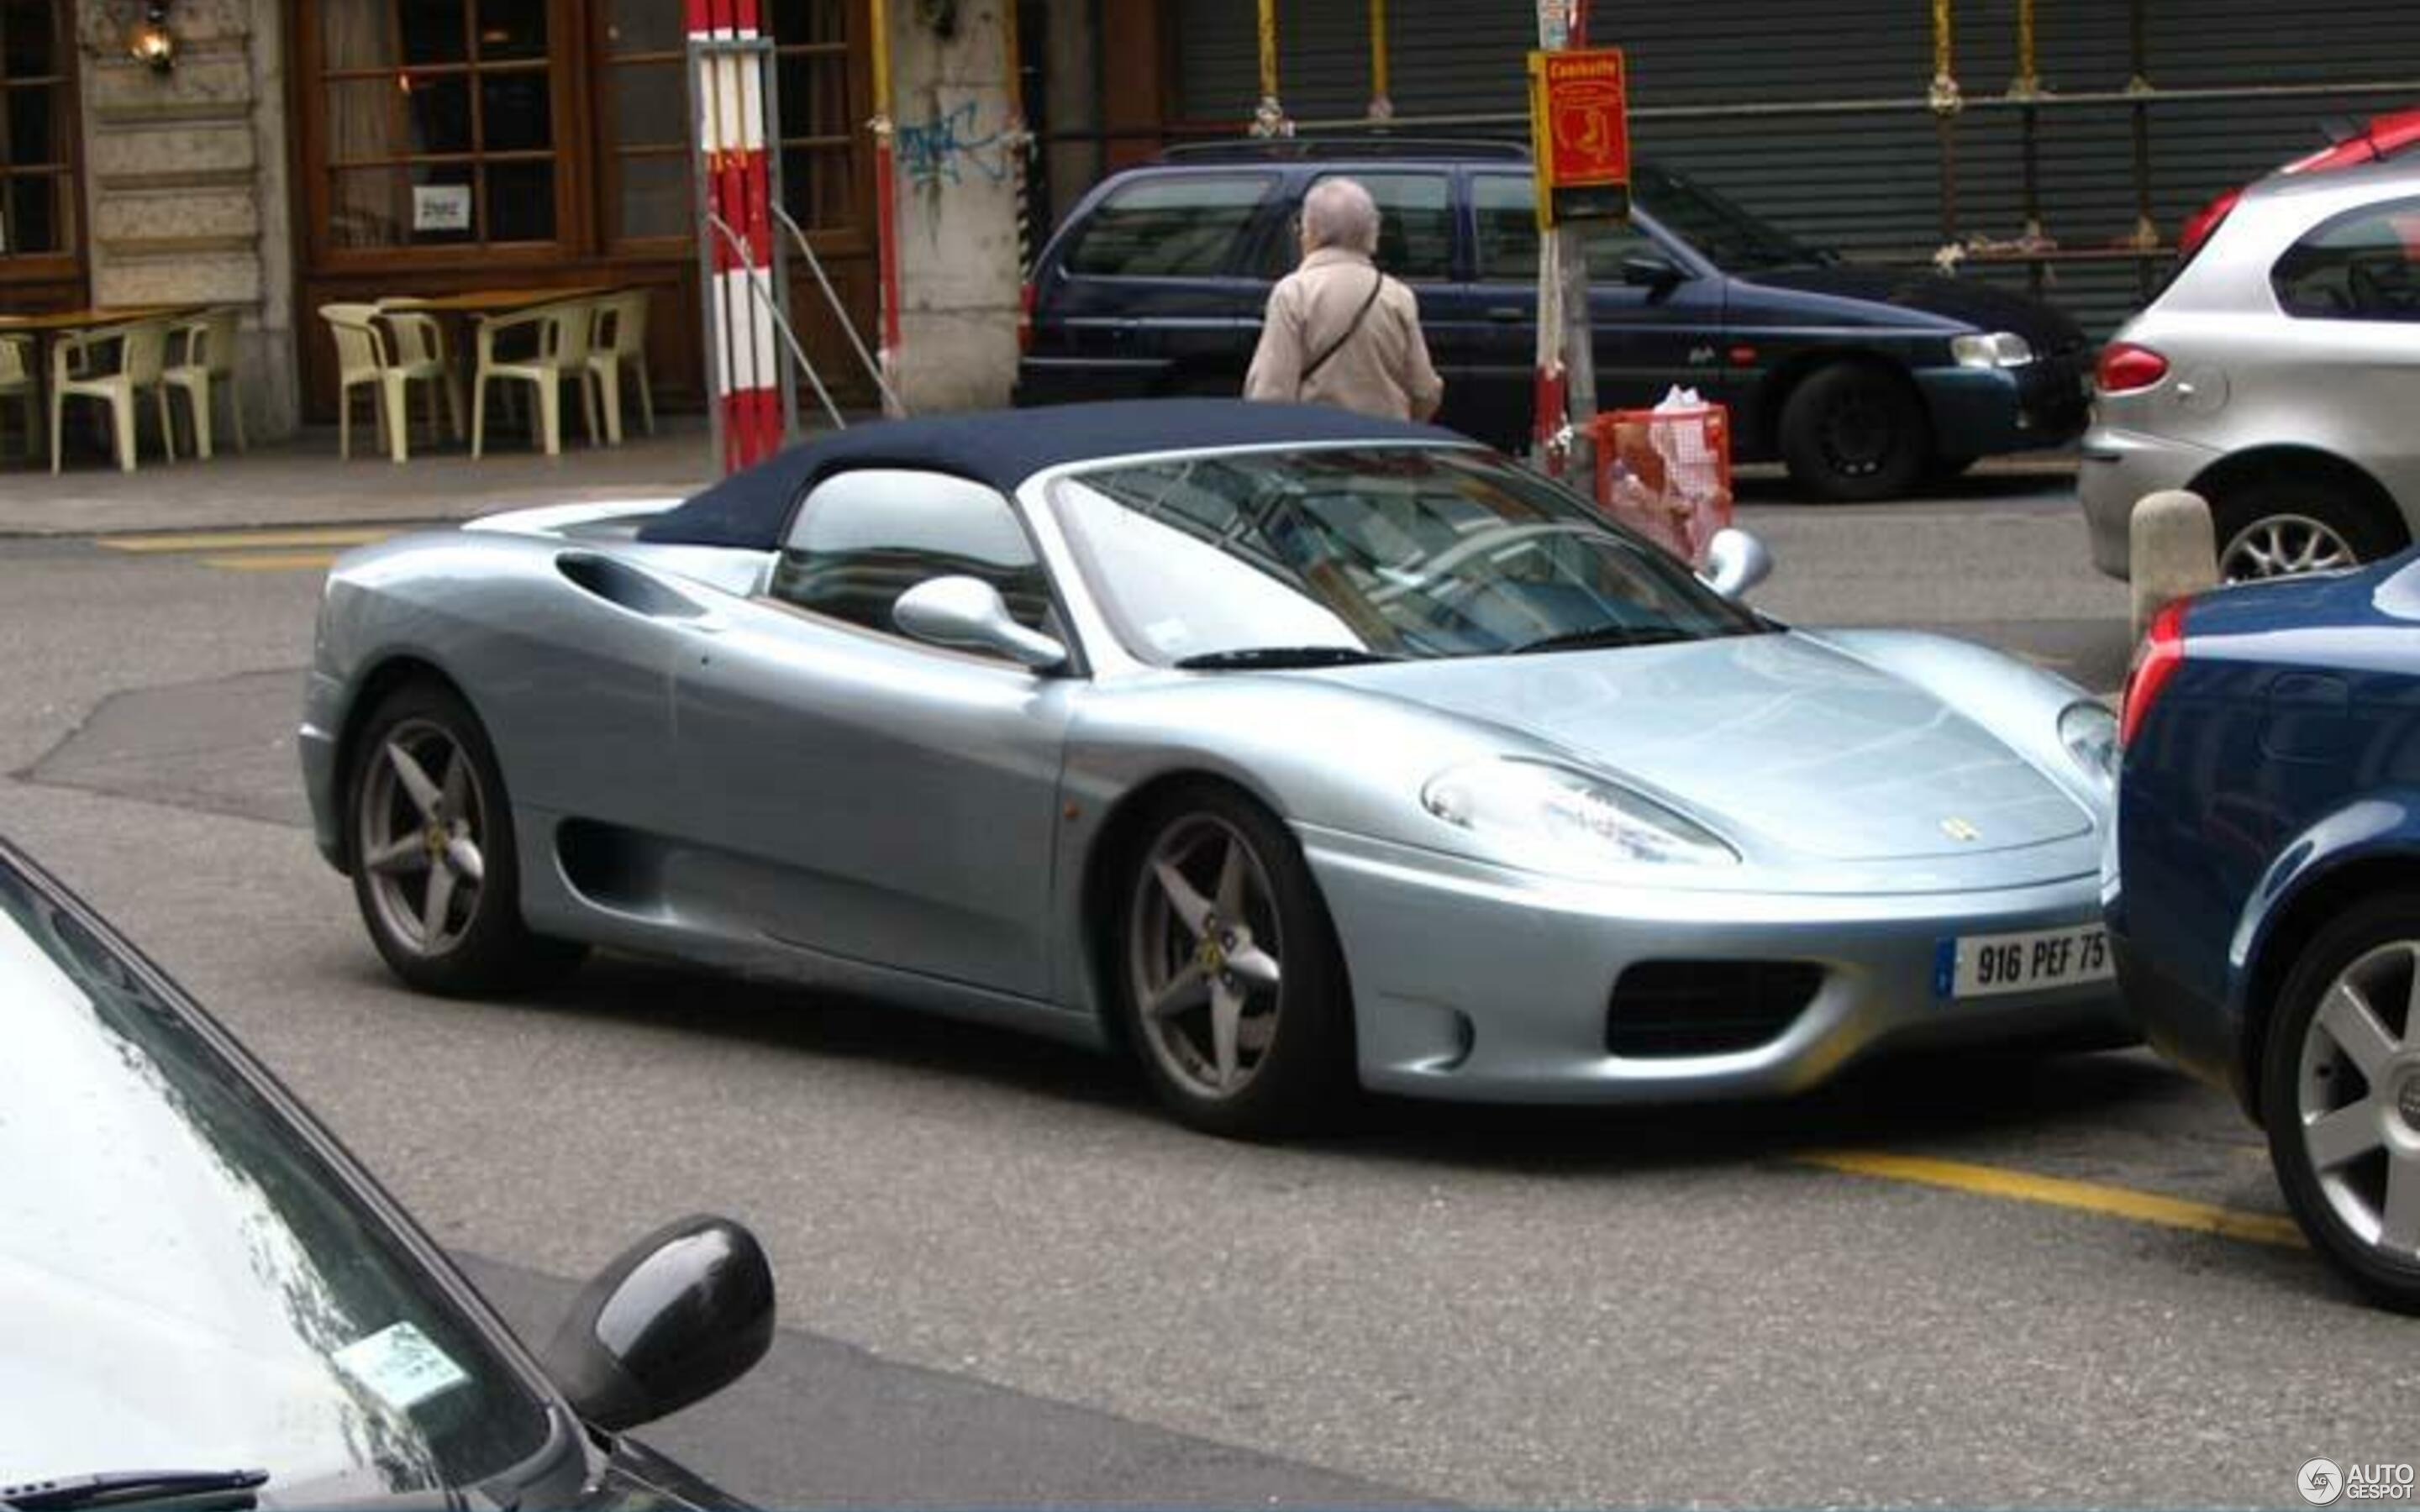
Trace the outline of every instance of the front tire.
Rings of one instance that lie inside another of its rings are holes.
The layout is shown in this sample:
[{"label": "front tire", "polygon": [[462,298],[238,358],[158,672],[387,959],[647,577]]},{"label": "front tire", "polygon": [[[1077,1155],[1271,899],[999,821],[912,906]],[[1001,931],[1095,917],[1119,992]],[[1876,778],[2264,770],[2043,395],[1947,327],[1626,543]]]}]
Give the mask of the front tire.
[{"label": "front tire", "polygon": [[1349,994],[1333,930],[1293,836],[1260,806],[1226,788],[1203,787],[1178,794],[1153,812],[1125,865],[1114,963],[1116,996],[1128,1041],[1158,1099],[1176,1118],[1196,1129],[1230,1137],[1264,1139],[1302,1131],[1333,1115],[1354,1091]]},{"label": "front tire", "polygon": [[519,909],[519,866],[508,798],[492,748],[476,717],[454,692],[431,683],[415,683],[396,690],[376,706],[355,748],[346,797],[348,859],[358,906],[374,945],[395,974],[415,989],[443,995],[484,995],[520,987],[576,965],[585,952],[581,947],[534,936],[524,927]]},{"label": "front tire", "polygon": [[1915,488],[1932,455],[1932,438],[1920,398],[1897,373],[1865,363],[1838,363],[1816,371],[1792,391],[1781,409],[1778,429],[1779,447],[1794,484],[1826,502],[1866,502],[1901,496]]},{"label": "front tire", "polygon": [[2323,928],[2297,960],[2281,993],[2260,1066],[2261,1106],[2276,1173],[2294,1214],[2315,1246],[2375,1301],[2400,1311],[2420,1312],[2420,1014],[2412,1005],[2420,982],[2420,894],[2405,892],[2366,901]]},{"label": "front tire", "polygon": [[2225,486],[2212,501],[2221,581],[2235,583],[2349,567],[2393,553],[2404,544],[2364,498],[2334,478],[2307,472],[2300,476],[2264,475]]}]

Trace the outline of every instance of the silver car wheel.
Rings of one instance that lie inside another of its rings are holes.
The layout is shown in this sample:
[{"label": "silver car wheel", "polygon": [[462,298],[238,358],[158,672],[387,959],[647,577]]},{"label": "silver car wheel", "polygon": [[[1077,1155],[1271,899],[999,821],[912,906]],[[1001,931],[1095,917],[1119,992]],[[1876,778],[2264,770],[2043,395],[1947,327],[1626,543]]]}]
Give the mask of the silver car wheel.
[{"label": "silver car wheel", "polygon": [[2236,533],[2220,554],[2220,572],[2223,581],[2234,583],[2353,566],[2359,559],[2339,532],[2311,516],[2296,514],[2266,515]]},{"label": "silver car wheel", "polygon": [[371,764],[362,784],[356,833],[358,863],[370,882],[369,893],[380,923],[393,941],[419,956],[440,956],[457,948],[477,917],[486,871],[482,850],[488,808],[472,759],[453,732],[428,719],[409,719],[390,730],[381,747],[365,757]]},{"label": "silver car wheel", "polygon": [[2397,941],[2362,954],[2329,985],[2304,1032],[2296,1087],[2299,1146],[2324,1200],[2351,1237],[2405,1266],[2420,1259],[2420,942]]},{"label": "silver car wheel", "polygon": [[1127,971],[1145,1041],[1159,1067],[1187,1091],[1208,1100],[1233,1098],[1251,1083],[1273,1044],[1282,1006],[1282,949],[1275,892],[1266,867],[1242,834],[1219,818],[1196,813],[1164,830],[1139,871],[1128,912]]}]

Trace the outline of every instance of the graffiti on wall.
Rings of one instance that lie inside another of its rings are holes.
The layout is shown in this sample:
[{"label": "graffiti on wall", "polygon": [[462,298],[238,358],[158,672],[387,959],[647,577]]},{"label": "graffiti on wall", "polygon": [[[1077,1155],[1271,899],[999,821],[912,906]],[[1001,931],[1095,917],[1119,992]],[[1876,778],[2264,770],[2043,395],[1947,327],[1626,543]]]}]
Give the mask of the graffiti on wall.
[{"label": "graffiti on wall", "polygon": [[989,183],[1005,183],[1013,171],[1016,145],[1003,124],[982,131],[977,100],[970,100],[944,113],[936,100],[922,122],[904,122],[898,127],[895,141],[900,170],[909,184],[923,190],[964,183],[970,175]]}]

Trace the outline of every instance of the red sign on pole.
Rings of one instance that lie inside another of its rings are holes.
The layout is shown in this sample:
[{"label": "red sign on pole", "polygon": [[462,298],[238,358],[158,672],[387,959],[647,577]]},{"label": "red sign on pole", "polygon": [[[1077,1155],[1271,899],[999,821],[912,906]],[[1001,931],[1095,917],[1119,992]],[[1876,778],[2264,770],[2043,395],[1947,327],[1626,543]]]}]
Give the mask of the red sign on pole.
[{"label": "red sign on pole", "polygon": [[1564,220],[1621,219],[1629,212],[1630,159],[1626,114],[1626,71],[1621,50],[1607,48],[1530,53],[1529,67],[1533,142],[1541,224],[1551,226]]}]

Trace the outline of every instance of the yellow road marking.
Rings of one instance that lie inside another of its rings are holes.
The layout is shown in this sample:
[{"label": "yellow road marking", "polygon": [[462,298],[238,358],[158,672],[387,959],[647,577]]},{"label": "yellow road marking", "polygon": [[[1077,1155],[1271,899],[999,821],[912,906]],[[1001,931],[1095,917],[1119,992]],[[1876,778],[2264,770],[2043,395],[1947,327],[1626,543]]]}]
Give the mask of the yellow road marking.
[{"label": "yellow road marking", "polygon": [[327,568],[336,561],[336,551],[256,552],[239,556],[209,556],[201,559],[203,565],[231,571],[283,571]]},{"label": "yellow road marking", "polygon": [[2302,1247],[2306,1243],[2291,1220],[2276,1215],[2252,1212],[2124,1188],[1965,1163],[1869,1151],[1817,1150],[1798,1152],[1796,1160],[1836,1171],[1940,1187],[1979,1195],[2067,1208],[2173,1227],[2279,1245]]},{"label": "yellow road marking", "polygon": [[401,532],[408,526],[331,527],[285,530],[195,532],[96,537],[96,544],[118,551],[147,553],[311,548],[338,548],[372,544]]}]

